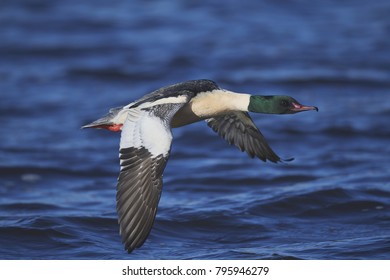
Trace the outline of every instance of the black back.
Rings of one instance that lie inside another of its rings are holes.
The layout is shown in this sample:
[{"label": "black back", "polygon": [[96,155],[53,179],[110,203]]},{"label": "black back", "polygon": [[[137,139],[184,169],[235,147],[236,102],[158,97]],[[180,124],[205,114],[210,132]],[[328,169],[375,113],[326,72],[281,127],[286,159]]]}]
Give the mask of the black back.
[{"label": "black back", "polygon": [[183,94],[185,92],[191,94],[190,98],[194,97],[199,93],[212,91],[220,88],[214,81],[203,79],[199,80],[192,80],[176,84],[161,88],[152,92],[152,93],[148,94],[137,100],[134,103],[130,108],[136,107],[143,103],[148,102],[153,102],[162,98],[171,97],[176,97]]}]

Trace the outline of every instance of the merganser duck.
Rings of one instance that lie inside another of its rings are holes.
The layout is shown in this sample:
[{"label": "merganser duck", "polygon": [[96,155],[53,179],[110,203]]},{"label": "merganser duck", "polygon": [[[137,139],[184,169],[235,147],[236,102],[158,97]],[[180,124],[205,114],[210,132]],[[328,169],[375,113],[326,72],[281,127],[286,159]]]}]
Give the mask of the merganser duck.
[{"label": "merganser duck", "polygon": [[161,88],[123,107],[111,109],[106,116],[81,128],[103,128],[112,131],[121,131],[120,148],[120,173],[118,178],[116,199],[120,233],[125,248],[129,253],[135,249],[141,247],[149,235],[155,218],[162,189],[162,183],[163,172],[169,156],[172,139],[171,128],[179,127],[203,120],[218,134],[231,144],[248,153],[251,158],[257,157],[263,161],[280,162],[281,158],[275,153],[267,143],[264,137],[253,122],[248,112],[271,114],[292,114],[304,111],[313,110],[319,111],[317,107],[302,105],[293,98],[288,96],[265,96],[237,93],[222,89],[214,82],[210,80],[192,80]]}]

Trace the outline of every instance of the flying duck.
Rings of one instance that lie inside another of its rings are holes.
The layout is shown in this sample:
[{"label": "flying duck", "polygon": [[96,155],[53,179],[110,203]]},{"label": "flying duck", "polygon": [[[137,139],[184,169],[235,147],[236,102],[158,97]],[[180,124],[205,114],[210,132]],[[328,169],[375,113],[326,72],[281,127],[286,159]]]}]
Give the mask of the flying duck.
[{"label": "flying duck", "polygon": [[102,128],[117,132],[121,130],[120,149],[120,173],[118,178],[116,199],[121,238],[125,248],[129,253],[135,249],[141,247],[149,235],[155,218],[162,189],[162,183],[163,172],[169,156],[172,139],[171,128],[179,127],[203,120],[218,134],[230,144],[237,146],[241,151],[245,151],[251,158],[257,157],[263,161],[280,162],[281,158],[271,149],[264,137],[253,122],[248,112],[271,114],[292,114],[304,111],[313,110],[319,111],[317,107],[302,105],[293,98],[288,96],[266,96],[237,93],[220,88],[213,80],[192,80],[161,88],[125,106],[111,109],[107,115],[81,128]]}]

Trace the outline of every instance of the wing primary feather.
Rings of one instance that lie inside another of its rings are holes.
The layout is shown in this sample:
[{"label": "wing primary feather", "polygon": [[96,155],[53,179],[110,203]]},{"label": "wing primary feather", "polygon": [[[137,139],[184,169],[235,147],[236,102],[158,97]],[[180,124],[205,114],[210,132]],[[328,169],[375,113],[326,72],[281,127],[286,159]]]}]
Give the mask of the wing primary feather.
[{"label": "wing primary feather", "polygon": [[[129,252],[141,246],[149,234],[154,220],[158,203],[160,198],[162,187],[162,173],[168,159],[162,156],[153,158],[146,148],[128,148],[120,150],[121,158],[126,158],[130,159],[137,158],[142,162],[142,168],[137,164],[126,160],[122,162],[123,168],[118,179],[117,192],[117,205],[118,219],[120,226],[120,232],[122,236],[122,241]],[[130,162],[130,168],[125,165]]]},{"label": "wing primary feather", "polygon": [[211,118],[206,120],[207,124],[218,134],[230,144],[236,146],[240,151],[244,151],[252,158],[256,157],[263,161],[267,161],[268,160],[275,163],[283,161],[289,161],[293,159],[282,160],[271,148],[262,134],[253,122],[248,113],[239,111],[234,111],[234,112],[224,115]]}]

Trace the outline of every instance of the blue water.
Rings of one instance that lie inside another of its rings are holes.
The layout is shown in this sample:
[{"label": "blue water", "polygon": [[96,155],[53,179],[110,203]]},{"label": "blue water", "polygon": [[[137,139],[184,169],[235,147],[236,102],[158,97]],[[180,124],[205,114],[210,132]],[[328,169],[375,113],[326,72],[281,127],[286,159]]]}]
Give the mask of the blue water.
[{"label": "blue water", "polygon": [[[390,2],[386,0],[370,1],[223,1],[174,0],[153,2],[117,0],[113,1],[2,0],[0,11],[0,259],[390,259],[390,35]],[[154,228],[144,246],[129,255],[123,250],[118,231],[115,208],[115,189],[118,172],[118,134],[106,131],[80,130],[81,126],[105,114],[109,108],[126,104],[157,88],[181,81],[200,78],[213,79],[222,87],[233,91],[262,94],[289,94],[304,104],[318,106],[320,111],[287,116],[251,115],[276,152],[284,158],[295,157],[294,161],[284,164],[265,163],[249,158],[234,147],[229,146],[202,122],[175,131],[171,157],[164,175],[164,188]]]}]

